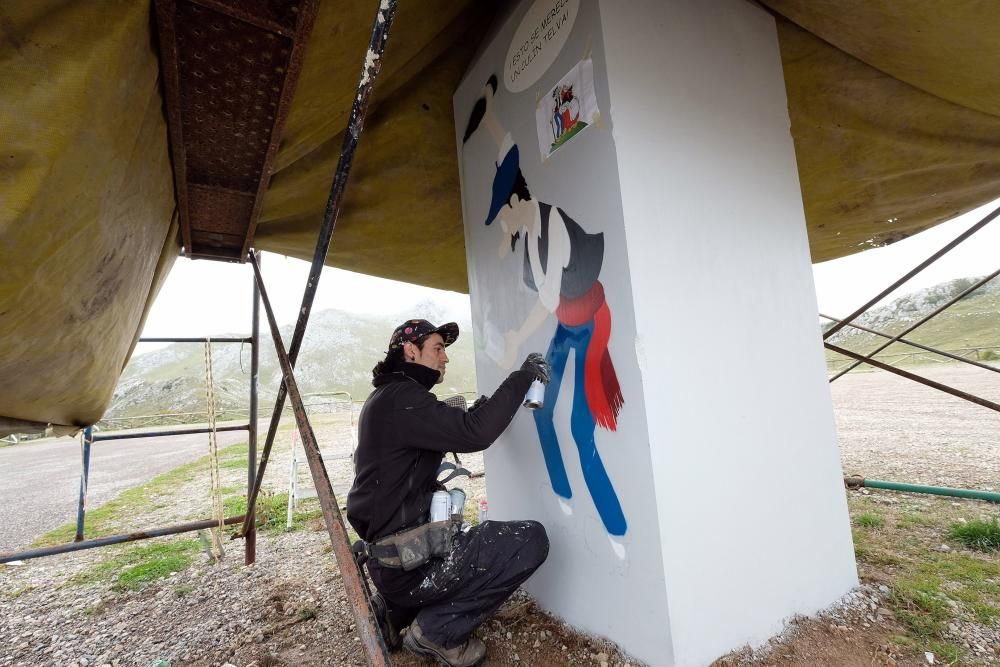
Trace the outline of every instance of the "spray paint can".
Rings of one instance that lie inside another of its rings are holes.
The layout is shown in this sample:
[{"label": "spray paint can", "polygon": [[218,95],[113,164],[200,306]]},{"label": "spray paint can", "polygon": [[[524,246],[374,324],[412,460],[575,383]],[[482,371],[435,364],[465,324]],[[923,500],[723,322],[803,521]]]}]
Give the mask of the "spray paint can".
[{"label": "spray paint can", "polygon": [[488,515],[488,501],[484,499],[479,501],[478,508],[478,515],[479,523],[481,524],[487,521]]},{"label": "spray paint can", "polygon": [[449,491],[450,499],[450,513],[452,517],[457,516],[461,517],[464,512],[464,507],[466,499],[466,493],[461,489],[453,489]]},{"label": "spray paint can", "polygon": [[430,511],[430,522],[437,522],[444,521],[449,518],[450,502],[450,496],[448,491],[437,491],[433,493]]},{"label": "spray paint can", "polygon": [[523,406],[531,410],[535,410],[541,408],[544,403],[545,384],[536,379],[532,383],[525,397]]}]

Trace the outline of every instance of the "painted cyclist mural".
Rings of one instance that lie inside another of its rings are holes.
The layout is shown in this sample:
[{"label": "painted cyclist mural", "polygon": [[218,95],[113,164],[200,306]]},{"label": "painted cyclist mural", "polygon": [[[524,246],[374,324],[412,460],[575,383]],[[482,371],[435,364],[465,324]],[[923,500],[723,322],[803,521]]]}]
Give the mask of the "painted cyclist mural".
[{"label": "painted cyclist mural", "polygon": [[504,358],[500,366],[512,367],[522,344],[553,314],[558,322],[545,357],[552,366],[552,380],[546,388],[544,407],[534,412],[534,419],[552,489],[560,499],[569,500],[573,496],[557,437],[554,413],[560,397],[562,380],[571,350],[574,354],[574,383],[568,388],[572,405],[570,430],[577,448],[586,485],[608,535],[616,538],[626,534],[628,525],[617,494],[602,461],[595,439],[596,426],[615,432],[624,399],[608,346],[613,321],[600,278],[604,257],[604,233],[589,233],[562,208],[537,200],[520,170],[520,149],[492,111],[498,80],[492,75],[473,108],[464,135],[463,144],[482,127],[489,132],[498,149],[490,207],[484,223],[489,226],[497,221],[502,231],[499,248],[501,258],[516,251],[519,240],[525,241],[519,279],[538,297],[525,320],[504,336]]}]

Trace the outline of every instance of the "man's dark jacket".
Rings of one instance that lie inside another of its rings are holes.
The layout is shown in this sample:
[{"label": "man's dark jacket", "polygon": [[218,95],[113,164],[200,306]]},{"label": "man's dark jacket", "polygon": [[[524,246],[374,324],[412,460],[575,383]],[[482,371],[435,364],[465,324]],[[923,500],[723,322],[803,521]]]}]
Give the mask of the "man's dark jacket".
[{"label": "man's dark jacket", "polygon": [[400,371],[377,376],[373,382],[375,388],[362,409],[359,425],[359,441],[355,464],[356,478],[347,500],[347,515],[351,524],[363,539],[369,542],[423,523],[430,507],[431,495],[437,487],[437,472],[445,452],[472,452],[485,450],[504,432],[521,404],[534,377],[531,372],[520,370],[513,372],[490,398],[470,412],[443,404],[429,390],[438,381],[438,371],[417,364],[403,363]]}]

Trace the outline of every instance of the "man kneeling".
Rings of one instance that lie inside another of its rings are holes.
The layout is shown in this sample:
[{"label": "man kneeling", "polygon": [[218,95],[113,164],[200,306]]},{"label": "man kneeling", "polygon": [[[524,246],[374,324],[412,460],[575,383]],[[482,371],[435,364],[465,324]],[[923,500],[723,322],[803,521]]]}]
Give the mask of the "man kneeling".
[{"label": "man kneeling", "polygon": [[409,542],[414,534],[422,539],[427,529],[412,531],[427,522],[433,492],[441,488],[436,477],[445,452],[472,452],[486,450],[507,428],[533,380],[548,381],[549,367],[540,354],[530,354],[520,369],[512,373],[489,399],[482,398],[467,412],[439,401],[429,390],[444,378],[448,358],[445,348],[456,340],[459,332],[455,322],[436,327],[425,320],[409,320],[394,330],[385,359],[373,368],[373,389],[360,414],[354,483],[347,500],[348,519],[365,543],[369,574],[379,592],[374,601],[385,638],[392,648],[400,647],[400,629],[410,625],[402,644],[413,653],[432,657],[451,667],[470,667],[483,662],[486,646],[471,634],[544,562],[550,545],[544,528],[538,521],[489,521],[465,531],[452,530],[445,539],[443,552],[416,566],[411,553],[401,554],[395,545]]}]

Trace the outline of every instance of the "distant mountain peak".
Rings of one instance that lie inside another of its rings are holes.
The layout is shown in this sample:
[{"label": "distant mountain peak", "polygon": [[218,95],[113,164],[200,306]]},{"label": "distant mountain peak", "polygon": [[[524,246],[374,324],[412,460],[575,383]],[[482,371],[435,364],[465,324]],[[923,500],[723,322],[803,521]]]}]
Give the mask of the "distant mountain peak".
[{"label": "distant mountain peak", "polygon": [[[408,317],[423,317],[437,324],[443,322],[444,309],[429,301],[416,304],[413,315],[378,315],[349,313],[333,308],[312,313],[296,367],[296,378],[304,394],[346,391],[356,400],[363,400],[371,390],[371,368],[384,357],[389,337],[396,326]],[[125,369],[115,391],[106,418],[192,412],[206,412],[204,346],[192,344],[174,344],[134,356]],[[219,343],[212,352],[216,400],[220,409],[246,408],[249,398],[250,346]],[[455,343],[456,351],[448,368],[448,386],[460,391],[476,391],[472,338],[467,334]],[[270,337],[262,326],[259,388],[262,406],[272,401],[282,378]],[[279,328],[286,347],[290,342],[294,325],[287,324]],[[458,325],[467,332],[472,332],[467,315]]]}]

